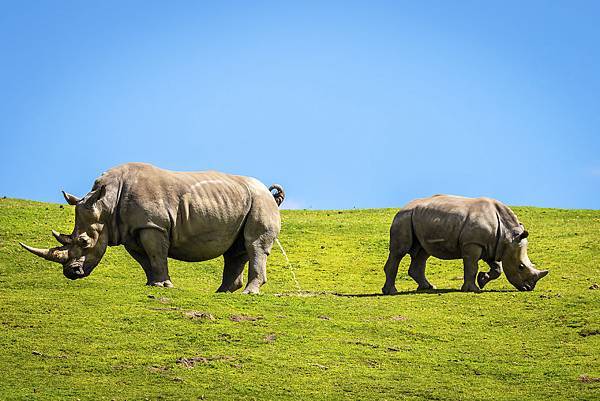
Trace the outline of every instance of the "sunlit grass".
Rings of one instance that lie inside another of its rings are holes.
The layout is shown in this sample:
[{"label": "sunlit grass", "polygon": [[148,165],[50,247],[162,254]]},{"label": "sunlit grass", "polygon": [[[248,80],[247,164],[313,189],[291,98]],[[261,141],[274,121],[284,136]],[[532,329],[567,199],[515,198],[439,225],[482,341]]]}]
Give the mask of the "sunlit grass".
[{"label": "sunlit grass", "polygon": [[[50,230],[71,231],[73,219],[72,207],[3,198],[0,209],[0,399],[237,399],[477,399],[486,400],[599,399],[600,360],[600,289],[589,289],[600,283],[600,211],[513,208],[530,233],[529,255],[538,267],[551,270],[532,293],[518,293],[503,277],[489,284],[481,295],[457,292],[463,282],[461,262],[429,259],[428,277],[441,291],[423,294],[413,293],[416,285],[406,274],[408,259],[403,261],[397,285],[400,296],[378,297],[384,281],[383,265],[387,256],[388,232],[395,209],[336,211],[283,211],[283,229],[280,237],[303,292],[298,293],[286,261],[276,246],[269,258],[269,280],[259,296],[214,293],[221,280],[222,258],[198,264],[170,261],[170,271],[175,289],[148,288],[141,267],[120,247],[112,248],[88,279],[71,282],[62,276],[60,266],[35,257],[18,247],[18,240],[37,246],[54,246]],[[205,317],[193,318],[186,315],[190,311],[205,312]],[[176,362],[181,358],[197,358],[187,364]]]}]

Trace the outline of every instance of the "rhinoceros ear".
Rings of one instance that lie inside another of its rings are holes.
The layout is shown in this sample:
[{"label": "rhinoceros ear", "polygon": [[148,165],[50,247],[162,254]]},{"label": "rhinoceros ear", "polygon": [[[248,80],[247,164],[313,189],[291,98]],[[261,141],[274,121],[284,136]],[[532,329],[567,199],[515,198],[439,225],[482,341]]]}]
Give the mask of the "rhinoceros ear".
[{"label": "rhinoceros ear", "polygon": [[91,192],[90,196],[85,200],[86,207],[87,206],[92,206],[106,194],[106,186],[104,185],[99,188]]},{"label": "rhinoceros ear", "polygon": [[523,230],[522,232],[518,234],[514,237],[513,241],[518,243],[519,242],[524,239],[528,237],[529,235],[528,231],[527,230]]},{"label": "rhinoceros ear", "polygon": [[73,195],[70,194],[65,192],[66,191],[62,191],[62,193],[65,199],[69,205],[76,205],[79,201],[81,199],[79,199]]}]

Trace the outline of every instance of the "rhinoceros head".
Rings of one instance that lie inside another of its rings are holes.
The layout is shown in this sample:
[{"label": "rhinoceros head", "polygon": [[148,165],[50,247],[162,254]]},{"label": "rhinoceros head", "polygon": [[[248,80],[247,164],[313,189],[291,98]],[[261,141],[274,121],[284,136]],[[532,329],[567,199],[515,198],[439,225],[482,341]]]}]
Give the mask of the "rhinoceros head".
[{"label": "rhinoceros head", "polygon": [[522,226],[512,232],[512,239],[507,245],[502,258],[502,266],[508,281],[520,291],[529,291],[533,290],[538,280],[542,278],[548,274],[548,270],[537,270],[534,265],[530,260],[527,253],[528,240],[527,239],[529,234]]},{"label": "rhinoceros head", "polygon": [[61,234],[53,230],[52,234],[62,246],[49,249],[41,249],[30,247],[21,243],[24,248],[34,254],[48,260],[62,264],[64,276],[72,280],[87,277],[98,264],[105,253],[108,243],[107,230],[103,230],[105,225],[103,221],[105,217],[101,200],[107,191],[103,186],[88,193],[84,198],[80,199],[63,191],[63,195],[68,203],[75,206],[75,227],[71,235]]}]

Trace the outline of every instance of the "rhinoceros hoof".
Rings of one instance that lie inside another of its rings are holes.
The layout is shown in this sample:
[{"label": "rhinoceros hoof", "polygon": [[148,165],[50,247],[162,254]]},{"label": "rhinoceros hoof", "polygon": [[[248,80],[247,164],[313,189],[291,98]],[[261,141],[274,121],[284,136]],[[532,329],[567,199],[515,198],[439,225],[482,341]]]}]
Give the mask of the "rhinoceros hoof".
[{"label": "rhinoceros hoof", "polygon": [[469,285],[465,284],[461,287],[461,291],[466,292],[472,292],[479,293],[483,291],[475,285]]},{"label": "rhinoceros hoof", "polygon": [[487,283],[489,281],[489,277],[488,273],[484,272],[479,272],[477,278],[477,283],[480,288],[484,288],[484,287]]},{"label": "rhinoceros hoof", "polygon": [[437,289],[437,287],[431,284],[426,284],[428,285],[419,285],[417,289],[417,291],[422,291],[433,290]]},{"label": "rhinoceros hoof", "polygon": [[174,286],[170,280],[163,280],[165,281],[151,282],[147,283],[147,285],[152,286],[169,288],[173,288]]},{"label": "rhinoceros hoof", "polygon": [[247,288],[241,293],[246,294],[259,294],[259,289],[257,288]]},{"label": "rhinoceros hoof", "polygon": [[394,287],[388,288],[384,286],[382,289],[383,296],[384,295],[393,295],[398,293],[396,287]]}]

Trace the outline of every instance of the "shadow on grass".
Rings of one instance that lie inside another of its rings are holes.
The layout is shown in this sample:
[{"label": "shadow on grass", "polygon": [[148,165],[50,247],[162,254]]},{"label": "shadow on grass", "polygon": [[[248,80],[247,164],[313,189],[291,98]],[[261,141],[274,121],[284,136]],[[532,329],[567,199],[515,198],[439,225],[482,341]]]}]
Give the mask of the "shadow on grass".
[{"label": "shadow on grass", "polygon": [[[400,291],[394,294],[389,295],[385,295],[381,293],[369,293],[355,294],[331,293],[331,295],[342,297],[378,297],[397,296],[410,295],[433,294],[458,293],[463,292],[459,289],[437,289],[433,290],[423,290],[419,291],[415,290],[405,291]],[[495,290],[485,290],[481,293],[503,293],[516,292],[516,290],[499,289]]]},{"label": "shadow on grass", "polygon": [[[282,293],[277,293],[272,295],[279,297],[284,296],[310,297],[321,296],[327,296],[327,295],[339,297],[361,298],[364,297],[383,297],[394,296],[413,295],[432,294],[461,293],[461,289],[436,289],[434,290],[423,290],[419,291],[415,290],[405,291],[400,291],[395,294],[389,295],[385,295],[381,293],[344,293],[324,291],[297,291]],[[503,289],[495,289],[493,290],[485,290],[481,293],[507,293],[518,292],[517,290]]]}]

